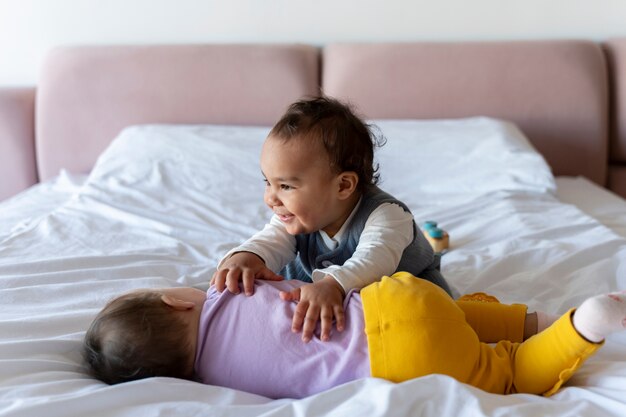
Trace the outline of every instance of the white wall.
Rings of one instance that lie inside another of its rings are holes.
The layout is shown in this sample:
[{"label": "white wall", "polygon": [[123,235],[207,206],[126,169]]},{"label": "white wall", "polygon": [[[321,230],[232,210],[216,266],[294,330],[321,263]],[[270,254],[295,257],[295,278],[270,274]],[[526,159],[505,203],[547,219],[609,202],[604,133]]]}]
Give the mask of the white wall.
[{"label": "white wall", "polygon": [[254,43],[266,42],[323,44],[336,41],[489,40],[579,38],[601,41],[613,37],[626,36],[626,0],[280,0],[0,0],[0,85],[31,85],[36,83],[39,67],[47,51],[57,45],[80,44],[238,42]]}]

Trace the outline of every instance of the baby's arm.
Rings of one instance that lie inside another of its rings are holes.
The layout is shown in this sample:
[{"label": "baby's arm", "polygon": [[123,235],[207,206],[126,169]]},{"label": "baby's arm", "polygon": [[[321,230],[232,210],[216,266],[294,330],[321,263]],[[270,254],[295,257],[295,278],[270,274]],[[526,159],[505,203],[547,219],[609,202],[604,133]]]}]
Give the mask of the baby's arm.
[{"label": "baby's arm", "polygon": [[336,329],[341,332],[344,327],[344,319],[343,298],[350,289],[358,289],[381,279],[383,275],[390,275],[394,273],[400,261],[402,253],[413,238],[413,217],[396,204],[383,204],[373,211],[367,221],[354,254],[342,265],[336,265],[313,271],[312,276],[314,283],[306,285],[294,291],[281,293],[281,298],[288,300],[298,300],[299,303],[292,321],[292,331],[302,331],[302,338],[305,342],[311,339],[317,322],[321,321],[321,340],[329,340],[333,317],[336,321]]},{"label": "baby's arm", "polygon": [[413,216],[396,204],[387,203],[380,206],[372,212],[367,220],[357,246],[351,257],[342,265],[333,265],[323,269],[313,270],[312,278],[314,282],[328,275],[333,276],[341,285],[345,293],[352,289],[360,289],[374,282],[378,281],[384,276],[389,276],[396,272],[403,252],[412,241],[414,236]]},{"label": "baby's arm", "polygon": [[239,293],[238,281],[243,281],[245,295],[253,295],[255,279],[268,279],[272,280],[283,279],[273,271],[279,271],[288,263],[295,258],[295,238],[286,231],[280,220],[274,215],[269,224],[241,245],[229,251],[221,260],[211,281],[220,292],[227,288],[234,293]]}]

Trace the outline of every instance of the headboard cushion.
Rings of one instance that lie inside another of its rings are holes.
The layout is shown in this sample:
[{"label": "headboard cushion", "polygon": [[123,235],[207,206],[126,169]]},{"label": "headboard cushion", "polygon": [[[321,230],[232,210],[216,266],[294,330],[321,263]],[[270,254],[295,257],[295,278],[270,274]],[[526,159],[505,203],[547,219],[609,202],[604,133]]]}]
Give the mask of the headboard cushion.
[{"label": "headboard cushion", "polygon": [[610,189],[622,196],[626,197],[626,78],[626,38],[608,40],[604,45],[606,52],[609,70],[609,77],[611,88],[611,124],[610,128],[611,134],[610,143],[609,172],[608,185]]},{"label": "headboard cushion", "polygon": [[615,162],[626,163],[626,80],[624,75],[626,74],[626,38],[609,40],[605,44],[609,68],[612,97],[611,98],[611,107],[613,113],[611,131],[612,131],[610,159]]},{"label": "headboard cushion", "polygon": [[260,125],[270,125],[278,118],[290,103],[304,95],[316,94],[319,83],[319,51],[316,47],[299,45],[171,45],[167,46],[132,46],[66,47],[53,50],[44,64],[37,92],[36,127],[38,170],[42,180],[58,174],[59,168],[66,168],[76,172],[88,172],[100,153],[120,130],[129,125],[147,123],[202,123]]},{"label": "headboard cushion", "polygon": [[0,201],[36,183],[37,179],[35,161],[34,124],[35,88],[27,87],[16,87],[0,89],[0,178]]},{"label": "headboard cushion", "polygon": [[326,94],[349,100],[368,118],[451,118],[482,115],[506,119],[517,123],[547,160],[556,175],[584,175],[601,185],[606,182],[608,136],[608,92],[605,60],[599,44],[582,41],[522,41],[514,42],[436,43],[346,44],[333,44],[324,49],[323,58],[322,88]]}]

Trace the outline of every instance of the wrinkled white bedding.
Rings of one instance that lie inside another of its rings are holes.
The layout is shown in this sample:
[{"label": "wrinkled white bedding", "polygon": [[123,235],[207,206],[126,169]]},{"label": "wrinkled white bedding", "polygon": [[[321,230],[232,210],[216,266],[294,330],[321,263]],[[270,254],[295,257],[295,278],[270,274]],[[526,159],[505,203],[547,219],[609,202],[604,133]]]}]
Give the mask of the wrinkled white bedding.
[{"label": "wrinkled white bedding", "polygon": [[[126,130],[101,158],[84,184],[71,175],[47,190],[26,193],[0,205],[0,416],[189,416],[193,415],[268,416],[323,415],[465,416],[488,415],[535,416],[626,415],[626,333],[611,337],[599,354],[586,363],[566,387],[550,399],[529,395],[493,396],[438,374],[397,384],[371,378],[356,381],[303,400],[272,400],[228,389],[161,377],[110,387],[87,376],[82,369],[79,347],[87,325],[108,299],[124,291],[140,287],[190,285],[205,289],[219,257],[261,227],[271,214],[262,204],[263,185],[257,158],[267,128],[143,126]],[[450,232],[452,248],[443,258],[443,273],[459,293],[486,291],[506,302],[518,301],[557,314],[594,293],[626,288],[626,239],[576,207],[556,200],[554,182],[545,164],[511,126],[487,119],[469,119],[461,121],[429,122],[380,122],[389,142],[379,152],[383,188],[408,203],[418,221],[435,219]],[[474,140],[481,140],[480,152],[476,151]]]}]

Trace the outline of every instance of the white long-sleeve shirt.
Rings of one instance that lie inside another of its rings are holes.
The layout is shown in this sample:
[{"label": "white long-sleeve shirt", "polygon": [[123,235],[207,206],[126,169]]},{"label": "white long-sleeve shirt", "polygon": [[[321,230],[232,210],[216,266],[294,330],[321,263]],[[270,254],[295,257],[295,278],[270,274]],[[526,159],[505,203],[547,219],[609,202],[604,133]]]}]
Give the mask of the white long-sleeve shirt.
[{"label": "white long-sleeve shirt", "polygon": [[[395,203],[383,203],[374,210],[368,218],[354,253],[343,265],[330,265],[322,269],[315,269],[312,273],[312,281],[317,281],[329,274],[341,284],[346,294],[349,290],[362,288],[386,275],[392,275],[398,266],[404,250],[414,239],[413,216]],[[274,215],[266,226],[241,245],[228,252],[221,261],[220,265],[235,252],[251,252],[262,258],[269,269],[277,273],[296,257],[296,241],[294,236],[289,234],[280,219]],[[332,250],[339,245],[351,220],[360,204],[357,204],[338,232],[332,238],[323,231],[319,231],[327,247]]]}]

